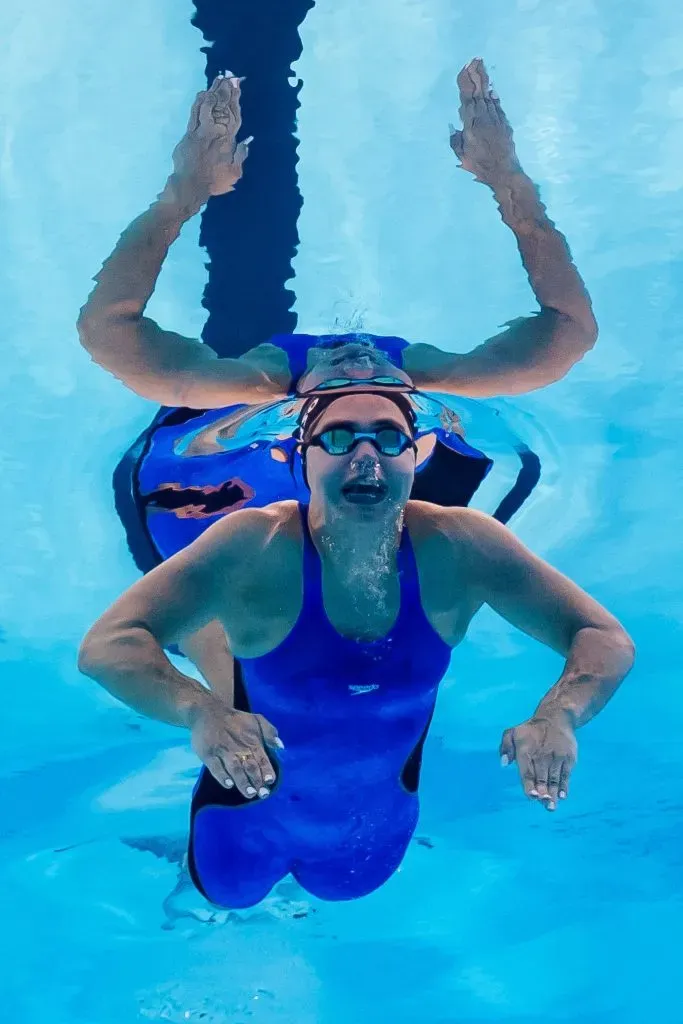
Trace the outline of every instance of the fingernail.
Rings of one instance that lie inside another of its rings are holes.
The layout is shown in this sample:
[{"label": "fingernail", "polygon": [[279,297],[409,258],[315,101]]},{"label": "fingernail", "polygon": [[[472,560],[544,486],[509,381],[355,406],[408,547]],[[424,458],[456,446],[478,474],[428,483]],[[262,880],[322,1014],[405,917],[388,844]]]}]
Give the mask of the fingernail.
[{"label": "fingernail", "polygon": [[538,792],[535,788],[530,791],[530,795],[534,797],[538,797]]},{"label": "fingernail", "polygon": [[501,765],[504,767],[508,766],[510,762],[509,763],[509,759],[507,755],[503,755],[501,758]]},{"label": "fingernail", "polygon": [[554,811],[556,806],[554,802],[552,800],[548,802],[547,807],[549,811]]},{"label": "fingernail", "polygon": [[285,745],[284,744],[278,736],[274,740],[274,745],[280,749],[284,749]]},{"label": "fingernail", "polygon": [[565,799],[566,797],[566,793],[565,791],[561,791],[559,792],[559,796],[561,799]]},{"label": "fingernail", "polygon": [[493,89],[490,90],[490,95],[491,97],[494,101],[498,101],[500,98],[496,91]]},{"label": "fingernail", "polygon": [[245,792],[248,797],[252,797],[256,795],[256,791],[253,787],[249,786],[251,787],[247,787]]},{"label": "fingernail", "polygon": [[454,124],[449,122],[449,130],[451,135],[455,134],[456,130],[456,128]]},{"label": "fingernail", "polygon": [[233,780],[227,777],[224,781],[224,786],[227,788],[233,788],[234,784]]},{"label": "fingernail", "polygon": [[265,798],[269,796],[269,790],[265,787],[261,787],[258,792],[258,796],[262,799]]},{"label": "fingernail", "polygon": [[266,783],[270,783],[274,782],[274,777],[272,774],[268,774],[264,776],[264,780]]},{"label": "fingernail", "polygon": [[248,147],[254,140],[254,136],[250,136],[244,140],[244,145]]}]

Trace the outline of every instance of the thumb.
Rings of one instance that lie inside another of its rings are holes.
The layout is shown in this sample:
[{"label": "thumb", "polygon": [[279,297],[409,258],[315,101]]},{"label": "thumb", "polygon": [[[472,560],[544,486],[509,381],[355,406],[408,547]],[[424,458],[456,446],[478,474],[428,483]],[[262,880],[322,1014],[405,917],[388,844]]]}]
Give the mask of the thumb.
[{"label": "thumb", "polygon": [[458,158],[462,161],[464,154],[464,148],[463,131],[455,129],[451,124],[450,129],[450,144],[453,151]]},{"label": "thumb", "polygon": [[516,753],[514,741],[514,729],[507,729],[503,734],[499,750],[502,765],[506,766],[516,760]]},{"label": "thumb", "polygon": [[235,149],[234,162],[236,164],[241,168],[249,153],[250,146],[253,141],[253,137],[252,135],[238,144]]},{"label": "thumb", "polygon": [[283,749],[284,745],[280,739],[276,728],[261,715],[258,714],[254,716],[258,722],[264,742],[268,746]]}]

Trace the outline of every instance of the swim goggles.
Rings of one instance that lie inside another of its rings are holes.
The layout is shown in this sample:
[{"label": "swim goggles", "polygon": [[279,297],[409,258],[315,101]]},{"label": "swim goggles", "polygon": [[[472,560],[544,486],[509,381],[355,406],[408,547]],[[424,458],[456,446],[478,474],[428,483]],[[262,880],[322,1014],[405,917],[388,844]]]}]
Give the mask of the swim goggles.
[{"label": "swim goggles", "polygon": [[328,454],[334,456],[340,456],[348,454],[363,440],[368,440],[380,455],[396,457],[415,446],[414,440],[398,428],[394,427],[382,427],[374,431],[358,431],[348,426],[337,426],[330,428],[315,436],[306,442],[306,446],[312,445],[320,447]]},{"label": "swim goggles", "polygon": [[362,379],[356,378],[343,377],[331,378],[322,382],[304,393],[307,397],[314,394],[331,390],[356,387],[375,386],[393,388],[400,388],[407,392],[413,391],[414,387],[405,381],[393,376],[376,376]]}]

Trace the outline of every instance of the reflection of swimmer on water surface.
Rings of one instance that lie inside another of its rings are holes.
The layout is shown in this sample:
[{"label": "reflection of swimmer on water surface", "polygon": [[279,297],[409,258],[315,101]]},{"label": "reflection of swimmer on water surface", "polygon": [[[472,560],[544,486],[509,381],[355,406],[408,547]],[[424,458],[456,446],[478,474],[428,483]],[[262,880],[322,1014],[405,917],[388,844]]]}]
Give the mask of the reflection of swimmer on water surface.
[{"label": "reflection of swimmer on water surface", "polygon": [[[244,352],[230,333],[230,307],[222,311],[226,330],[219,357],[207,345],[165,330],[143,315],[165,258],[182,225],[208,202],[205,219],[218,204],[238,204],[247,182],[237,186],[249,145],[236,141],[241,127],[240,80],[221,76],[194,103],[187,132],[174,152],[174,170],[157,202],[128,227],[102,269],[78,323],[81,340],[93,357],[139,394],[174,408],[163,410],[123,459],[115,475],[116,502],[137,564],[144,572],[178,550],[227,512],[280,499],[306,500],[301,482],[265,448],[185,459],[175,455],[174,445],[197,426],[196,417],[204,416],[207,428],[236,406],[275,401],[336,378],[404,375],[423,390],[477,397],[518,393],[556,381],[593,345],[597,332],[589,300],[564,239],[549,220],[532,182],[523,172],[516,157],[510,129],[481,61],[473,61],[458,76],[463,128],[451,135],[451,144],[462,165],[492,190],[504,221],[513,232],[541,312],[513,322],[505,331],[466,354],[444,352],[431,345],[410,344],[398,337],[284,335],[275,323],[270,338]],[[439,435],[433,453],[416,475],[413,497],[443,505],[467,505],[489,469],[491,460],[456,437]],[[224,638],[207,626],[197,642],[183,645],[213,686],[231,685]],[[499,515],[504,522],[532,488],[538,474],[538,459],[522,450],[520,476]],[[224,237],[224,247],[239,261],[239,238]],[[221,305],[221,297],[213,286],[206,300]],[[264,212],[279,197],[264,197]]]},{"label": "reflection of swimmer on water surface", "polygon": [[[195,102],[186,134],[174,152],[174,171],[157,201],[128,227],[98,275],[97,284],[82,311],[79,326],[81,341],[93,358],[141,395],[165,405],[204,409],[278,400],[297,388],[306,389],[306,376],[320,361],[337,363],[341,375],[356,356],[368,356],[361,345],[351,344],[330,355],[329,338],[290,348],[287,336],[280,335],[239,354],[231,344],[228,324],[220,360],[208,346],[163,329],[143,314],[169,248],[185,222],[202,208],[209,198],[231,192],[240,180],[249,145],[235,142],[241,126],[239,79],[221,76]],[[474,61],[458,75],[463,130],[453,132],[451,143],[464,168],[492,189],[503,219],[513,232],[541,313],[513,321],[505,331],[466,354],[446,352],[428,344],[408,344],[398,337],[375,340],[389,363],[401,365],[419,389],[475,397],[522,393],[560,379],[595,342],[596,326],[588,297],[563,237],[548,218],[533,183],[523,172],[516,157],[510,127],[490,87],[482,61]],[[226,248],[235,245],[235,260],[239,260],[239,240],[224,239]]]},{"label": "reflection of swimmer on water surface", "polygon": [[[583,591],[528,550],[495,519],[469,509],[446,509],[410,499],[415,469],[415,421],[407,395],[352,391],[310,398],[303,411],[299,438],[308,502],[286,501],[225,516],[191,545],[144,576],[105,613],[83,641],[80,668],[139,713],[191,730],[194,750],[205,764],[192,801],[189,865],[195,884],[213,903],[233,908],[256,905],[288,872],[319,899],[357,899],[381,886],[400,865],[417,823],[420,760],[439,685],[476,612],[485,604],[566,659],[562,674],[527,721],[503,733],[500,756],[517,764],[525,794],[551,810],[566,796],[576,755],[576,730],[601,711],[632,665],[632,643],[614,618]],[[162,650],[218,620],[235,655],[237,671],[232,691],[218,695],[175,669]]]}]

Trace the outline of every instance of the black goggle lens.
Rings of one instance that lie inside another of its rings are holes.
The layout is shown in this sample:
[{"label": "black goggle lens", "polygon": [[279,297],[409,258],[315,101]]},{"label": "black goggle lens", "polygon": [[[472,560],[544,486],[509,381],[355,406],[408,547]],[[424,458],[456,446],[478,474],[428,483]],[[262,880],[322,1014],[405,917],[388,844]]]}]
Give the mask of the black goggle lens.
[{"label": "black goggle lens", "polygon": [[368,439],[380,454],[393,457],[398,456],[414,445],[413,440],[397,428],[387,427],[371,432],[359,432],[347,427],[340,426],[331,428],[325,431],[309,442],[320,446],[330,455],[347,455],[361,440]]}]

